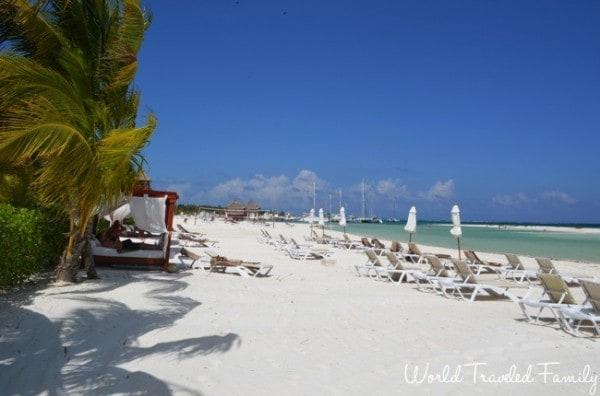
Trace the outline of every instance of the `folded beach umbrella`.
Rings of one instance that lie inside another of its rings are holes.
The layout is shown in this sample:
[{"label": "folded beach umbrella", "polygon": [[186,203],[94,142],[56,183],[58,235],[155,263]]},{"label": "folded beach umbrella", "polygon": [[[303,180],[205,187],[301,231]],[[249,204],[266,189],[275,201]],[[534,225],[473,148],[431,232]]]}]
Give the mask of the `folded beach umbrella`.
[{"label": "folded beach umbrella", "polygon": [[325,222],[323,209],[321,207],[319,210],[319,224],[322,228],[322,231],[324,237],[324,228]]},{"label": "folded beach umbrella", "polygon": [[458,250],[459,260],[461,257],[460,242],[460,238],[462,235],[461,223],[460,218],[460,210],[457,204],[452,207],[451,214],[452,224],[453,226],[449,232],[457,239],[458,246]]},{"label": "folded beach umbrella", "polygon": [[343,207],[340,208],[339,217],[339,224],[342,228],[343,226],[344,234],[346,234],[346,226],[347,222],[346,221],[345,208]]},{"label": "folded beach umbrella", "polygon": [[409,235],[409,242],[412,242],[412,236],[415,232],[416,234],[417,220],[417,212],[415,206],[412,206],[409,211],[407,222],[404,228],[407,233],[408,231]]}]

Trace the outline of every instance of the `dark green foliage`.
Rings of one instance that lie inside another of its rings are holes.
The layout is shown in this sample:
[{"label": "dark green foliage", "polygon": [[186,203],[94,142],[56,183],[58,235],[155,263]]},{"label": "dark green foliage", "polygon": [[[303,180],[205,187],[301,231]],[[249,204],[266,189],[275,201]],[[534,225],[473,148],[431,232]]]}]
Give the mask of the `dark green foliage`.
[{"label": "dark green foliage", "polygon": [[97,226],[95,231],[95,235],[98,236],[99,236],[105,232],[109,228],[110,224],[106,219],[102,218],[101,217],[98,221]]},{"label": "dark green foliage", "polygon": [[68,230],[68,224],[52,215],[47,211],[39,209],[16,208],[7,204],[0,204],[0,289],[4,289],[15,285],[25,280],[30,276],[42,270],[54,267],[58,262],[67,242],[65,234]]}]

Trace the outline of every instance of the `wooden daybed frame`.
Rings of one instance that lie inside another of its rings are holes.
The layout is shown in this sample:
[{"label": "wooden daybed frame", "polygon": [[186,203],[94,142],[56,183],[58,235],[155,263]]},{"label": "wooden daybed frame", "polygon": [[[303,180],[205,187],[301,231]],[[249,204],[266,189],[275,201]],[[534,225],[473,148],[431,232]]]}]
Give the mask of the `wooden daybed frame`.
[{"label": "wooden daybed frame", "polygon": [[[106,265],[110,266],[114,265],[129,266],[152,267],[158,267],[167,272],[170,255],[171,233],[173,230],[173,223],[178,196],[177,192],[150,190],[152,189],[139,189],[134,192],[132,196],[141,197],[145,196],[154,198],[161,197],[166,197],[165,223],[168,231],[164,237],[162,255],[159,257],[129,257],[127,252],[121,254],[114,251],[114,255],[93,255],[94,263],[99,266]],[[153,251],[144,251],[148,253]]]}]

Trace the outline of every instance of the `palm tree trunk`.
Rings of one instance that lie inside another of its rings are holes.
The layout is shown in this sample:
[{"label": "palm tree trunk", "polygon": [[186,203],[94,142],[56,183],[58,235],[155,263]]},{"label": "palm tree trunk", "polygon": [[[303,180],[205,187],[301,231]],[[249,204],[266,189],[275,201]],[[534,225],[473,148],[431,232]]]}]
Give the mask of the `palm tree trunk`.
[{"label": "palm tree trunk", "polygon": [[84,245],[84,241],[81,237],[80,224],[78,212],[72,209],[70,219],[70,225],[69,240],[56,271],[56,280],[60,282],[67,282],[72,283],[77,281],[77,275],[80,262],[80,258]]},{"label": "palm tree trunk", "polygon": [[84,245],[83,241],[77,241],[75,244],[75,236],[70,236],[69,243],[62,256],[61,261],[58,266],[56,277],[57,281],[67,282],[72,283],[77,281],[77,276],[81,252]]},{"label": "palm tree trunk", "polygon": [[83,244],[82,257],[84,265],[87,275],[87,279],[97,279],[98,275],[95,268],[95,264],[92,253],[92,248],[91,241],[93,237],[95,228],[97,221],[98,216],[94,216],[88,223],[85,234]]}]

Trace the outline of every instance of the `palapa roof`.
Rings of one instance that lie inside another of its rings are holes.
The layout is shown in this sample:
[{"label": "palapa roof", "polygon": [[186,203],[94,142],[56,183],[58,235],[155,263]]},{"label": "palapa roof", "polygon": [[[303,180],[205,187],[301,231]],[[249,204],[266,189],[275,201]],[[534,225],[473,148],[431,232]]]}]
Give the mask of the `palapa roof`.
[{"label": "palapa roof", "polygon": [[226,209],[229,210],[244,210],[244,205],[237,201],[234,201],[227,205]]},{"label": "palapa roof", "polygon": [[260,205],[258,203],[251,201],[249,201],[246,205],[246,210],[251,210],[255,211],[260,209]]},{"label": "palapa roof", "polygon": [[138,173],[137,177],[137,181],[145,182],[149,182],[151,180],[145,171],[146,170],[142,170]]}]

